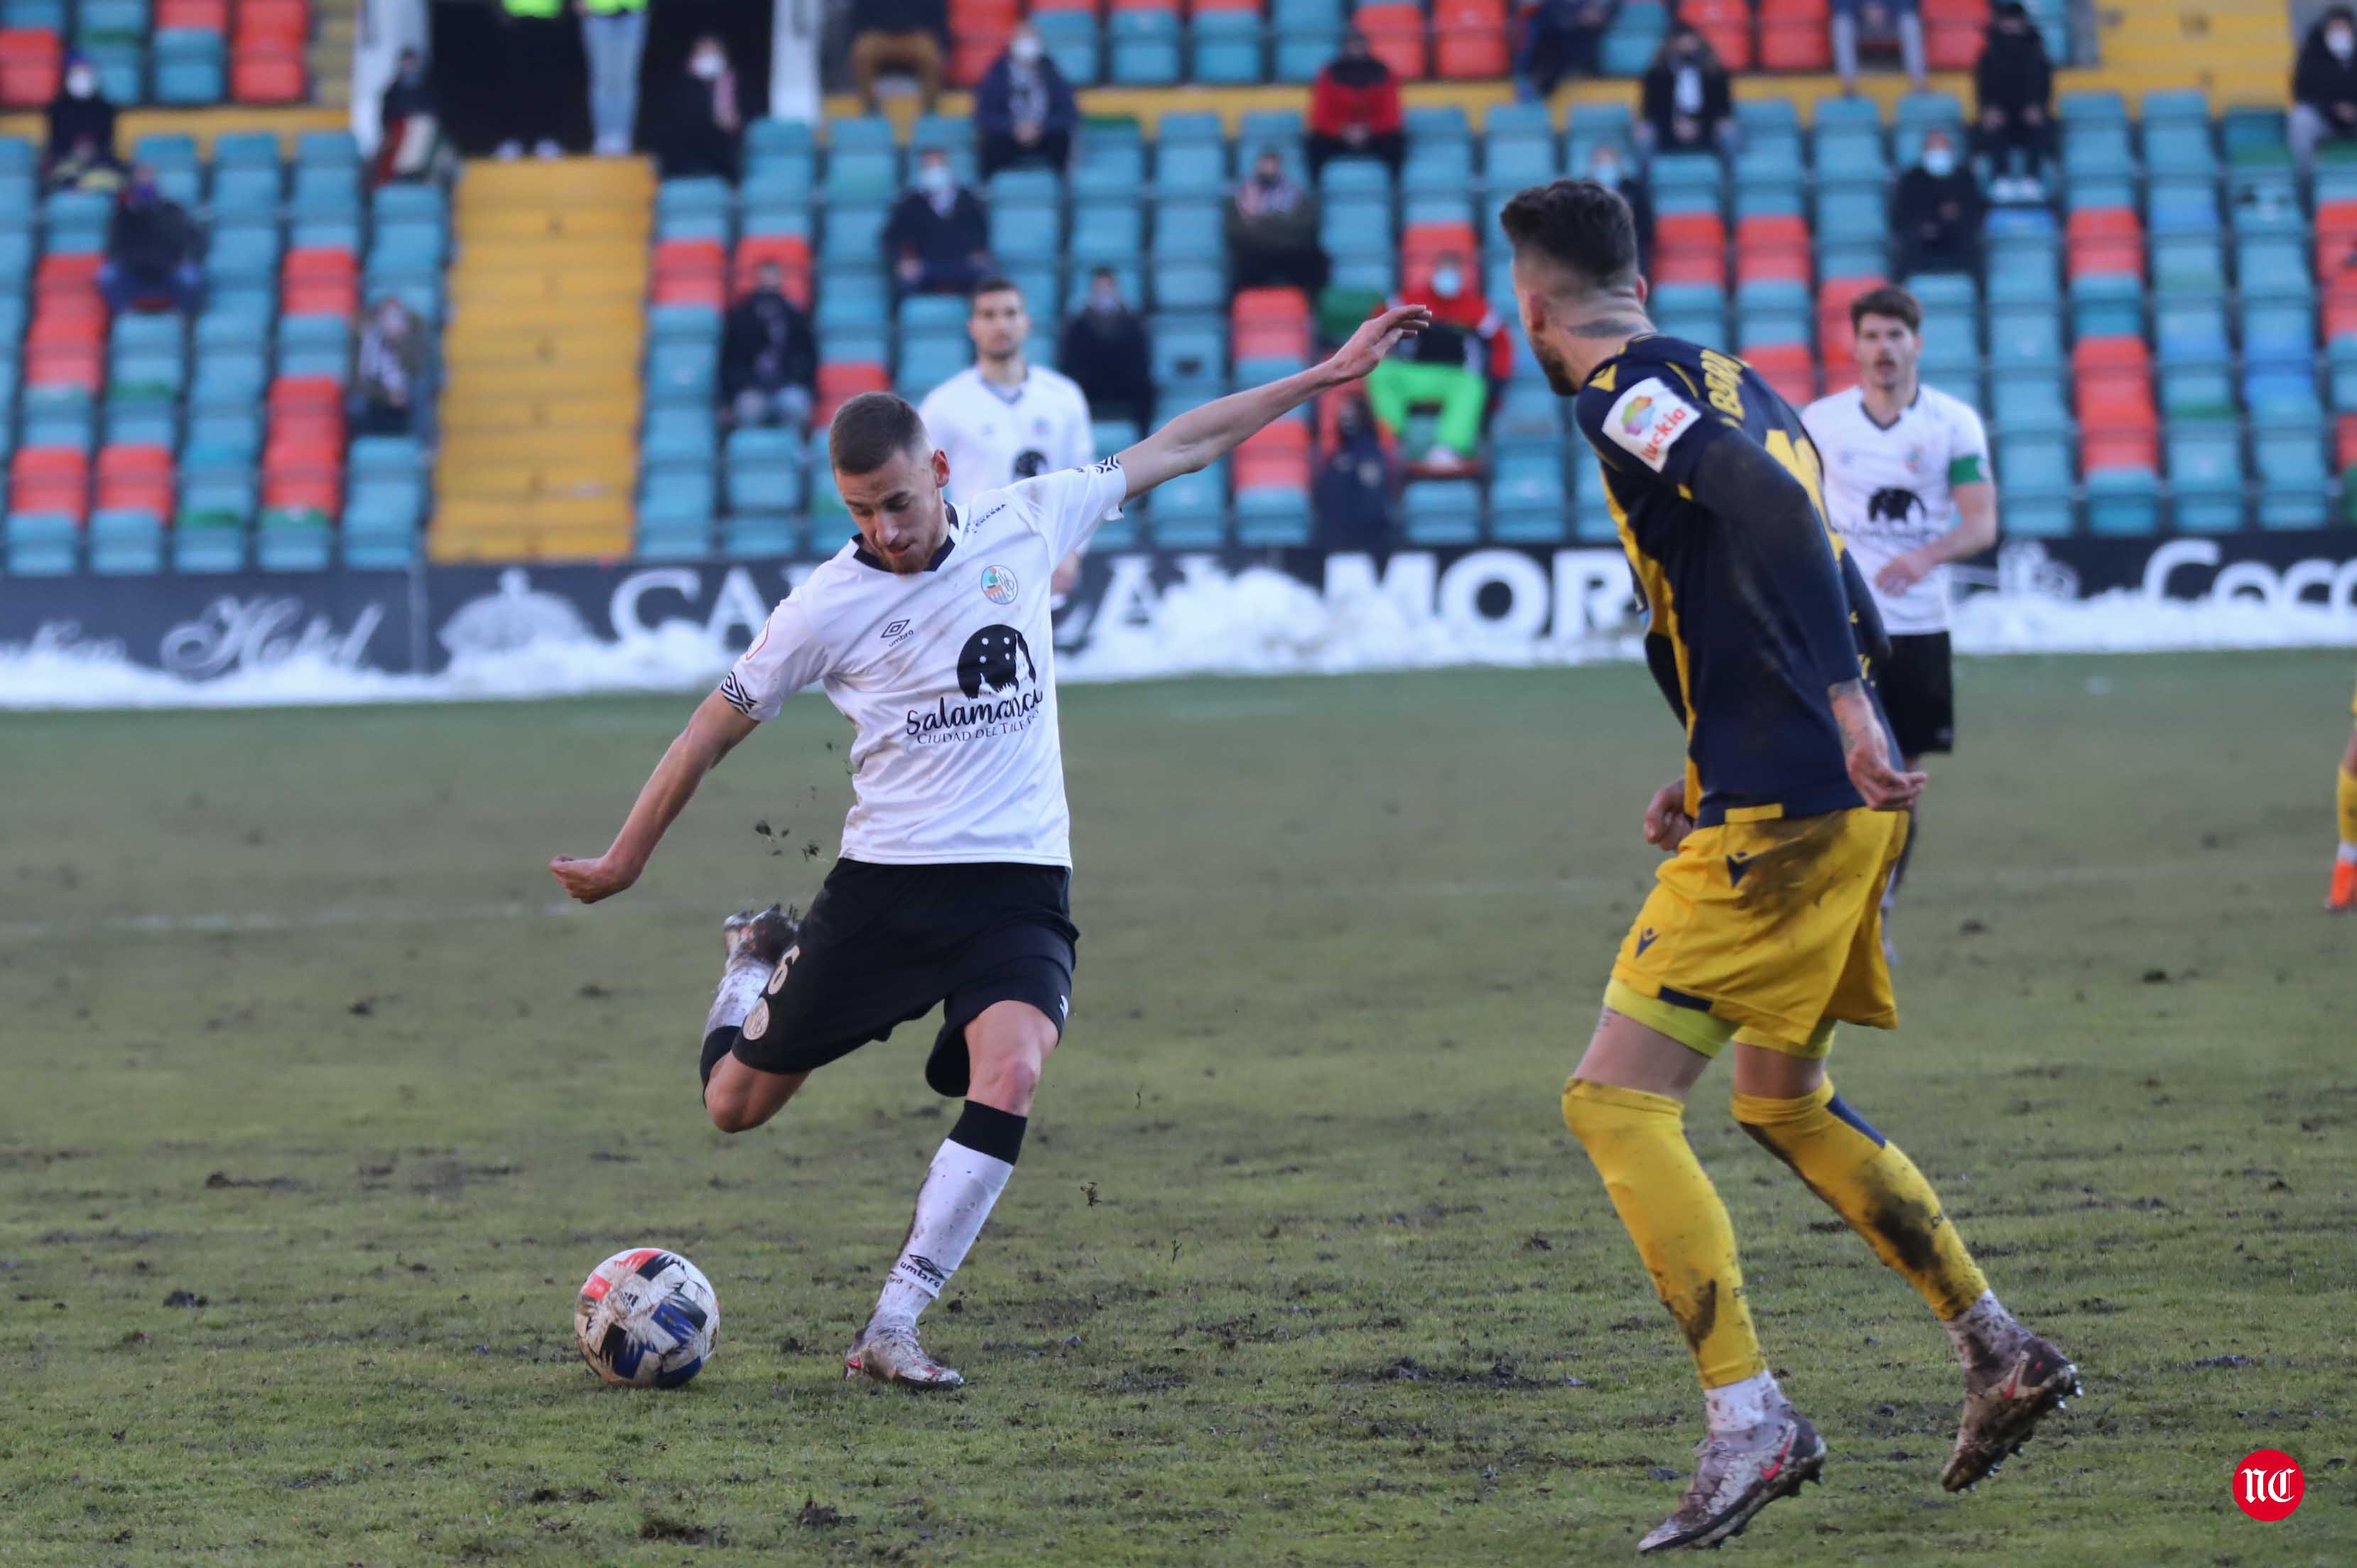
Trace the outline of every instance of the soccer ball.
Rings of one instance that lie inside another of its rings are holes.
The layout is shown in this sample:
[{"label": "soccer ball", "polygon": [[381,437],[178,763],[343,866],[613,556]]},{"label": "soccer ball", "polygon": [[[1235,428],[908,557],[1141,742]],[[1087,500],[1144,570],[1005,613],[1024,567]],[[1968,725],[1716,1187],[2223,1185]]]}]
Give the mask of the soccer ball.
[{"label": "soccer ball", "polygon": [[641,1247],[617,1253],[593,1270],[579,1291],[576,1317],[576,1342],[586,1361],[608,1383],[634,1387],[677,1388],[693,1379],[714,1352],[719,1319],[716,1294],[707,1278],[683,1256],[660,1248]]}]

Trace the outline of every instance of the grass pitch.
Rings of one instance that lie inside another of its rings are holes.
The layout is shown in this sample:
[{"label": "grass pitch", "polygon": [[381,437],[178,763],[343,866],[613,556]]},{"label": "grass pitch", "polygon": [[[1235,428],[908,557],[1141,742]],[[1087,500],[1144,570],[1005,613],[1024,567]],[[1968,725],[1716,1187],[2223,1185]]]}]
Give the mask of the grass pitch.
[{"label": "grass pitch", "polygon": [[[1653,858],[1636,834],[1645,794],[1674,768],[1677,736],[1640,670],[1083,688],[1065,694],[1082,958],[1071,1032],[1049,1075],[1018,1176],[927,1336],[974,1386],[930,1402],[843,1386],[838,1355],[868,1305],[948,1114],[921,1087],[922,1025],[824,1072],[776,1124],[731,1140],[703,1121],[693,1063],[726,909],[807,897],[832,853],[847,792],[840,721],[806,698],[716,774],[642,886],[592,912],[554,912],[545,856],[600,848],[687,700],[231,714],[0,716],[0,1562],[101,1563],[1546,1563],[1618,1562],[1674,1503],[1700,1419],[1689,1363],[1555,1103]],[[1913,1295],[1727,1119],[1724,1068],[1695,1094],[1688,1126],[1732,1209],[1771,1359],[1833,1447],[1826,1487],[1770,1509],[1731,1554],[1764,1562],[2338,1563],[2357,1559],[2352,1233],[2357,1233],[2357,926],[2319,914],[2350,671],[2345,655],[1973,661],[1962,669],[1963,754],[1937,765],[1903,925],[1902,1032],[1846,1031],[1833,1065],[1846,1097],[1918,1158],[2009,1303],[2080,1358],[2091,1389],[1991,1486],[1953,1499],[1936,1488],[1959,1389],[1946,1344]],[[722,1353],[679,1394],[606,1391],[571,1349],[572,1291],[599,1257],[641,1240],[683,1249],[717,1285]],[[2249,1521],[2228,1499],[2234,1462],[2273,1445],[2306,1466],[2307,1501],[2286,1523]]]}]

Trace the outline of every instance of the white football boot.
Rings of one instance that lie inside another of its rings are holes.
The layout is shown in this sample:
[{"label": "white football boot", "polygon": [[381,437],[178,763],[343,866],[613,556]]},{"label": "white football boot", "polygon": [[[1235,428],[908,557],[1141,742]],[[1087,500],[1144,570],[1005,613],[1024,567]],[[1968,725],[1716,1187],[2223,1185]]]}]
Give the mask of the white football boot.
[{"label": "white football boot", "polygon": [[1771,1501],[1796,1495],[1804,1483],[1820,1481],[1827,1449],[1810,1422],[1784,1404],[1761,1423],[1739,1434],[1710,1436],[1696,1446],[1697,1468],[1678,1510],[1638,1543],[1641,1553],[1680,1548],[1714,1548],[1745,1530],[1753,1516]]},{"label": "white football boot", "polygon": [[879,1326],[871,1323],[845,1356],[846,1381],[862,1378],[920,1391],[950,1390],[963,1386],[963,1374],[934,1360],[922,1348],[913,1325]]}]

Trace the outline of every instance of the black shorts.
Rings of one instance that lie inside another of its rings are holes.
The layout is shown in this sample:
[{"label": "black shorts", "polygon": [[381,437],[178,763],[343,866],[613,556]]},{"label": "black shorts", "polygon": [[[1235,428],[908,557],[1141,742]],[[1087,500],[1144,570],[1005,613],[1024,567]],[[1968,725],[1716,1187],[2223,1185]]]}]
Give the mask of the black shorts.
[{"label": "black shorts", "polygon": [[1952,751],[1953,737],[1953,693],[1950,633],[1943,631],[1926,634],[1894,634],[1889,637],[1890,655],[1878,671],[1877,684],[1903,758]]},{"label": "black shorts", "polygon": [[1061,1031],[1069,1008],[1078,933],[1069,913],[1070,871],[1063,867],[1014,864],[880,865],[845,860],[837,862],[802,923],[799,942],[740,1028],[722,1030],[735,1057],[759,1070],[787,1075],[811,1072],[946,1003],[946,1017],[927,1068],[928,1081],[942,1094],[962,1098],[968,1085],[964,1027],[998,1001],[1022,1001],[1039,1009]]}]

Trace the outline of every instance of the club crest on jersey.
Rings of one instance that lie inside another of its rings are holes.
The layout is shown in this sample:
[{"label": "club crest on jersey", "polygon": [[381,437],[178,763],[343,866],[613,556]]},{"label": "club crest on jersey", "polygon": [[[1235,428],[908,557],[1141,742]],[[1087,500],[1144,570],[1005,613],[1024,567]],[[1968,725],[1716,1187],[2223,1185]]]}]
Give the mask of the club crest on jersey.
[{"label": "club crest on jersey", "polygon": [[1699,411],[1658,379],[1650,377],[1627,389],[1610,408],[1603,423],[1606,435],[1657,472],[1664,470],[1669,448],[1697,423]]},{"label": "club crest on jersey", "polygon": [[1011,570],[1002,565],[993,564],[985,567],[981,576],[981,587],[985,597],[995,604],[1004,606],[1012,604],[1017,596],[1018,587],[1017,579]]}]

